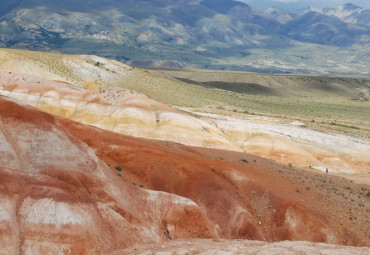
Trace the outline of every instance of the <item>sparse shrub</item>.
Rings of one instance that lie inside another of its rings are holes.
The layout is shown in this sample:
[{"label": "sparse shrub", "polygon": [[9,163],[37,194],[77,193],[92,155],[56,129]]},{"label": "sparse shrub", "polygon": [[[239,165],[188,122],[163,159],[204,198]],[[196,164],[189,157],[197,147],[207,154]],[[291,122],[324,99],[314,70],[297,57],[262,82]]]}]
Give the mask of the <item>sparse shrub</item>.
[{"label": "sparse shrub", "polygon": [[121,177],[123,175],[120,174],[116,174]]},{"label": "sparse shrub", "polygon": [[367,194],[368,197],[370,197],[370,190]]},{"label": "sparse shrub", "polygon": [[144,185],[140,184],[140,187],[143,188],[144,188]]},{"label": "sparse shrub", "polygon": [[310,190],[310,187],[306,187],[306,190]]},{"label": "sparse shrub", "polygon": [[136,186],[138,184],[136,182],[132,182],[132,184]]},{"label": "sparse shrub", "polygon": [[248,163],[248,159],[246,158],[242,158],[242,161],[246,163]]},{"label": "sparse shrub", "polygon": [[293,166],[293,165],[290,161],[290,163],[288,163],[288,165],[291,169]]},{"label": "sparse shrub", "polygon": [[119,166],[115,166],[114,168],[118,171],[122,171],[122,168]]},{"label": "sparse shrub", "polygon": [[348,187],[345,187],[345,189],[350,190],[352,188]]},{"label": "sparse shrub", "polygon": [[279,171],[280,173],[284,173],[284,170],[280,169]]}]

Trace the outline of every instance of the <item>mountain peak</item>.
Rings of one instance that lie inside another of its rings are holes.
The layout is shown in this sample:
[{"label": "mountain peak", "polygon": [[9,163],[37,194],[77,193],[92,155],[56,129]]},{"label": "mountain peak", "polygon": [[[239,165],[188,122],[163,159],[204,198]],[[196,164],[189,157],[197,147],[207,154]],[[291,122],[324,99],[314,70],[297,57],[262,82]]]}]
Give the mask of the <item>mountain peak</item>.
[{"label": "mountain peak", "polygon": [[351,10],[362,9],[362,8],[351,3],[347,3],[343,5],[343,8],[347,10]]},{"label": "mountain peak", "polygon": [[226,13],[231,9],[238,6],[241,7],[249,7],[249,5],[245,3],[239,1],[229,0],[205,0],[201,2],[201,4],[207,7],[220,13]]}]

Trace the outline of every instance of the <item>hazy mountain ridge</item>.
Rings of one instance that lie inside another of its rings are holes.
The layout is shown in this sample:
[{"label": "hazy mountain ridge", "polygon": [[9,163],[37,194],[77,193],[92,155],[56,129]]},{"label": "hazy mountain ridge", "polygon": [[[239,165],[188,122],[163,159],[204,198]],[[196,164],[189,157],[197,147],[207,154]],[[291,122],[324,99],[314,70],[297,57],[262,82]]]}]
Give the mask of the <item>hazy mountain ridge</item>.
[{"label": "hazy mountain ridge", "polygon": [[369,10],[367,10],[358,6],[354,5],[350,3],[347,3],[347,4],[339,6],[335,8],[325,8],[318,11],[328,16],[335,16],[348,23],[358,24],[368,26],[370,26],[369,17],[367,20],[363,19],[364,15],[369,15]]},{"label": "hazy mountain ridge", "polygon": [[341,5],[334,8],[321,8],[309,7],[292,11],[287,11],[283,9],[279,8],[271,8],[265,11],[282,23],[285,23],[293,19],[303,15],[310,12],[317,12],[326,16],[331,17],[336,17],[347,23],[365,25],[369,27],[370,23],[362,22],[358,18],[368,14],[369,10],[363,8],[350,3],[346,3],[348,4]]},{"label": "hazy mountain ridge", "polygon": [[[254,49],[261,49],[271,51],[278,49],[295,48],[296,44],[307,43],[317,44],[317,47],[353,47],[367,49],[370,44],[370,28],[366,25],[369,18],[364,9],[349,12],[351,17],[341,19],[337,16],[332,15],[333,10],[317,11],[300,10],[292,13],[286,13],[275,10],[263,11],[237,1],[225,0],[186,1],[162,0],[149,1],[145,0],[109,1],[94,0],[84,1],[70,1],[20,0],[10,4],[6,1],[1,1],[0,14],[0,46],[5,47],[60,51],[67,53],[77,53],[96,54],[121,60],[131,64],[177,67],[225,68],[230,69],[255,70],[270,72],[286,71],[277,64],[272,67],[268,65],[264,68],[254,66],[249,63],[248,56],[252,54]],[[242,63],[235,66],[226,63],[225,58],[237,58]],[[275,56],[279,61],[282,56]],[[358,23],[352,23],[355,18]],[[295,71],[289,68],[288,72]]]}]

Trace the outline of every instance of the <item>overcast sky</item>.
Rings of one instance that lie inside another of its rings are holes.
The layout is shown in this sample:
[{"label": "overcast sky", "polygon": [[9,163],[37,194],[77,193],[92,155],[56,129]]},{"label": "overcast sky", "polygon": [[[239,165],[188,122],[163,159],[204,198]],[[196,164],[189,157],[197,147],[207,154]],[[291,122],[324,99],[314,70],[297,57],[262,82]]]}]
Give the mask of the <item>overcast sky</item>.
[{"label": "overcast sky", "polygon": [[285,9],[295,9],[312,6],[317,8],[330,7],[335,7],[349,2],[364,8],[370,9],[370,0],[238,0],[244,2],[251,5],[251,6],[260,8],[265,9],[272,7],[282,7]]}]

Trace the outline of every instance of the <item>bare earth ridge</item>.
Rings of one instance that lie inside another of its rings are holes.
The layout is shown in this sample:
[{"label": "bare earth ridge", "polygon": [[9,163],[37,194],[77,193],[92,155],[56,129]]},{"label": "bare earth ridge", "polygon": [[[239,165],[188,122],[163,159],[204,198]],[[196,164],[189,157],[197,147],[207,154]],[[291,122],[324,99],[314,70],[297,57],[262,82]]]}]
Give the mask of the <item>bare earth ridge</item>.
[{"label": "bare earth ridge", "polygon": [[[348,135],[314,130],[299,121],[206,108],[170,106],[155,100],[163,88],[162,83],[170,89],[163,94],[187,101],[190,94],[182,94],[177,81],[153,75],[146,71],[94,56],[79,56],[8,50],[0,51],[0,75],[0,254],[191,254],[370,254],[370,188],[369,184],[370,158],[370,141]],[[150,86],[150,97],[133,90],[146,91],[145,86]],[[360,81],[350,80],[356,85],[362,86]],[[324,174],[327,166],[330,170],[329,174]]]},{"label": "bare earth ridge", "polygon": [[[191,200],[167,193],[145,190],[122,181],[100,160],[89,147],[72,136],[53,116],[1,97],[0,102],[0,170],[1,174],[0,185],[0,225],[2,240],[0,247],[0,254],[100,254],[140,243],[151,243],[168,239],[163,227],[163,221],[173,225],[171,233],[182,238],[196,237],[213,238],[217,237],[213,224],[209,221],[200,208]],[[188,222],[195,216],[199,224],[189,229],[187,225],[177,226],[173,219],[178,217]]]},{"label": "bare earth ridge", "polygon": [[[152,244],[171,239],[202,238],[245,238],[269,241],[290,240],[303,240],[340,244],[369,246],[367,214],[369,198],[361,197],[351,202],[327,193],[328,189],[348,185],[351,192],[345,188],[338,190],[351,197],[367,187],[358,185],[342,179],[307,172],[296,168],[288,169],[272,161],[250,156],[251,163],[243,163],[240,159],[243,154],[187,147],[179,144],[127,137],[50,115],[24,105],[20,102],[0,97],[1,140],[0,224],[3,240],[0,249],[5,254],[27,253],[49,254],[51,250],[55,254],[96,254],[107,253],[131,247],[136,244]],[[302,178],[316,180],[309,184],[313,189],[302,189],[302,184],[293,182]],[[349,220],[350,210],[356,210],[356,219]],[[318,186],[324,180],[329,184]],[[340,207],[344,214],[336,213]],[[122,171],[112,166],[122,166]],[[362,202],[364,206],[355,206]],[[220,155],[226,157],[222,161]]]},{"label": "bare earth ridge", "polygon": [[291,163],[300,167],[306,167],[310,165],[315,169],[324,171],[328,166],[331,172],[364,174],[370,172],[370,142],[366,140],[359,140],[346,135],[326,133],[312,130],[304,127],[304,123],[282,121],[278,119],[246,115],[238,116],[224,116],[217,114],[195,112],[188,109],[176,109],[158,102],[144,95],[131,90],[112,86],[101,88],[96,92],[76,86],[55,81],[50,81],[20,73],[9,71],[0,71],[0,95],[4,95],[18,99],[47,112],[118,133],[147,138],[173,141],[193,146],[222,149],[236,151],[247,152],[273,159],[286,164]]},{"label": "bare earth ridge", "polygon": [[[215,223],[221,238],[244,238],[270,241],[291,240],[308,240],[316,242],[341,243],[345,244],[356,243],[355,233],[363,233],[365,237],[361,242],[368,243],[369,222],[367,216],[369,212],[369,197],[366,195],[370,186],[357,184],[342,178],[282,165],[274,161],[243,153],[186,146],[171,142],[153,141],[119,135],[63,119],[62,123],[73,135],[93,148],[97,156],[109,165],[117,173],[116,166],[122,167],[122,179],[150,189],[168,192],[189,198],[205,210],[208,217]],[[247,158],[248,164],[242,160]]]}]

